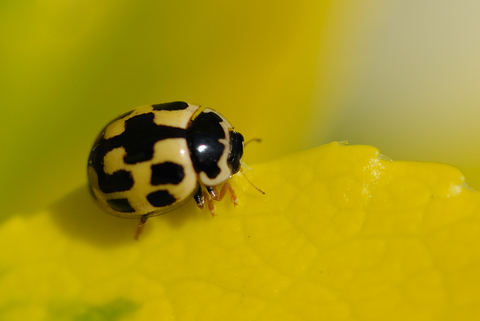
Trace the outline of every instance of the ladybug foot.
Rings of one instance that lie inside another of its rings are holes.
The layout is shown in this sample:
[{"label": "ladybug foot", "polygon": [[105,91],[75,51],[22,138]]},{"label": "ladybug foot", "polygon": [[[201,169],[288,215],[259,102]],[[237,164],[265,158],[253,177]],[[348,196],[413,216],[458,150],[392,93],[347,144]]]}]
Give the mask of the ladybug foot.
[{"label": "ladybug foot", "polygon": [[221,201],[224,197],[228,189],[230,195],[230,199],[235,207],[238,199],[233,188],[229,183],[225,183],[219,193],[215,186],[211,187],[207,186],[205,192],[200,186],[194,196],[195,201],[197,205],[200,209],[204,208],[205,203],[207,203],[209,210],[214,217],[215,215],[215,206],[213,201]]},{"label": "ladybug foot", "polygon": [[235,207],[237,205],[237,201],[238,199],[233,188],[229,182],[228,184],[228,182],[223,185],[221,191],[220,189],[220,193],[217,192],[217,188],[215,186],[211,187],[206,187],[206,188],[208,192],[211,196],[211,198],[217,201],[221,201],[224,197],[227,191],[228,190],[230,194],[230,198]]}]

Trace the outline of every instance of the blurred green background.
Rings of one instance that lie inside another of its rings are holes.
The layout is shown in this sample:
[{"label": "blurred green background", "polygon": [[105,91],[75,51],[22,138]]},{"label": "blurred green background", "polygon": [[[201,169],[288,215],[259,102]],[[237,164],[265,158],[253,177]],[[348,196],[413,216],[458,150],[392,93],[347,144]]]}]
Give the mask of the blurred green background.
[{"label": "blurred green background", "polygon": [[395,160],[432,161],[451,163],[463,170],[470,186],[480,187],[480,179],[478,143],[480,114],[480,18],[480,1],[406,1],[380,0],[367,2],[329,1],[182,1],[40,1],[6,0],[0,3],[0,144],[0,217],[33,211],[46,206],[85,182],[86,159],[93,140],[105,123],[122,112],[141,105],[177,100],[208,106],[220,111],[246,138],[261,137],[262,145],[250,145],[245,157],[247,163],[261,162],[336,140],[347,140],[351,143],[373,145]]}]

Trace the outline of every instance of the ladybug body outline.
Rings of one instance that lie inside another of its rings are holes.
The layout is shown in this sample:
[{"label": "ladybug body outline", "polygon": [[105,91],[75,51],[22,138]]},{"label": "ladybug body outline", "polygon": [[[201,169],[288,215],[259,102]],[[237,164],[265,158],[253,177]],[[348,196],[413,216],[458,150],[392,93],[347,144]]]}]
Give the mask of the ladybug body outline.
[{"label": "ladybug body outline", "polygon": [[241,160],[243,155],[244,139],[222,115],[212,109],[177,101],[169,103],[141,106],[125,113],[112,120],[99,134],[90,152],[88,163],[88,175],[90,190],[100,207],[112,215],[124,218],[140,218],[140,228],[150,217],[168,213],[193,198],[201,209],[207,202],[210,212],[214,215],[214,206],[212,200],[221,200],[228,191],[232,202],[236,205],[237,198],[233,189],[227,180],[241,169]]}]

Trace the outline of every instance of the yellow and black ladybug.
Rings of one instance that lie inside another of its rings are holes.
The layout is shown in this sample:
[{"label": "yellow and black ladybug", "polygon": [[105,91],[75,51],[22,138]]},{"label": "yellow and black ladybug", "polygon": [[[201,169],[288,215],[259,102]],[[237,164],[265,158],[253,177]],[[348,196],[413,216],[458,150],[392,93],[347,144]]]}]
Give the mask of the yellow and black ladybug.
[{"label": "yellow and black ladybug", "polygon": [[[227,180],[241,169],[241,159],[243,154],[244,140],[243,136],[234,130],[230,123],[216,111],[182,102],[173,102],[139,107],[116,118],[103,129],[93,145],[88,162],[88,176],[91,190],[99,205],[110,214],[125,218],[140,218],[140,228],[149,217],[166,213],[185,203],[192,196],[201,209],[206,201],[210,210],[214,214],[214,206],[212,200],[221,200],[228,189],[232,203],[236,204],[237,198],[233,189]],[[216,191],[218,186],[222,186],[220,192]]]}]

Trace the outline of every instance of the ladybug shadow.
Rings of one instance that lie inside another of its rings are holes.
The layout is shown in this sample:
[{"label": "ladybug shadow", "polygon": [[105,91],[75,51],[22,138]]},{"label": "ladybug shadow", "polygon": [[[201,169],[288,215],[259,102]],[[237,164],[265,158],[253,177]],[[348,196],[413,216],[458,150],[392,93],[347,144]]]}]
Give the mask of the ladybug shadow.
[{"label": "ladybug shadow", "polygon": [[134,220],[121,219],[107,214],[97,206],[88,189],[87,185],[83,185],[74,190],[52,205],[50,209],[54,220],[65,233],[79,239],[102,246],[117,246],[129,242],[134,241],[133,237],[138,221]]},{"label": "ladybug shadow", "polygon": [[86,184],[74,190],[54,204],[50,208],[54,222],[67,234],[74,238],[103,247],[114,247],[133,242],[140,242],[144,239],[149,239],[148,235],[155,232],[156,224],[167,224],[172,228],[180,228],[187,220],[192,219],[192,216],[196,216],[196,212],[184,208],[189,208],[193,202],[189,202],[188,206],[177,209],[175,215],[162,215],[150,218],[144,228],[138,240],[134,238],[139,222],[139,219],[127,219],[115,217],[104,212],[95,202]]}]

